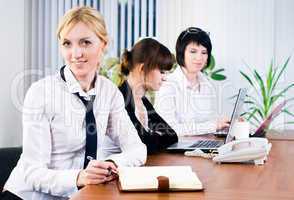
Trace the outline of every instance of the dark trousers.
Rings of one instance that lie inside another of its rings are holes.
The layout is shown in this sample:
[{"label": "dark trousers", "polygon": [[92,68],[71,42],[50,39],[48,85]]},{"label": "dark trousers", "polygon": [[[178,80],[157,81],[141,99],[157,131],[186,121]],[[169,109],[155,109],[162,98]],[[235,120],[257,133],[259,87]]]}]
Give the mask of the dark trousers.
[{"label": "dark trousers", "polygon": [[3,191],[5,192],[0,193],[0,200],[23,200],[21,198],[12,193],[8,191]]}]

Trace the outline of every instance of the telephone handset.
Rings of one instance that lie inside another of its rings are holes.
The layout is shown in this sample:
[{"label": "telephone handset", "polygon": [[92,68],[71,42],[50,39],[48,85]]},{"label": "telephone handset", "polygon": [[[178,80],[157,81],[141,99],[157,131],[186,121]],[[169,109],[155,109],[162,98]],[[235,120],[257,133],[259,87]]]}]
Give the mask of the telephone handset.
[{"label": "telephone handset", "polygon": [[233,141],[226,144],[218,148],[218,155],[214,156],[212,161],[220,163],[225,162],[229,163],[232,162],[248,162],[253,161],[256,165],[260,165],[264,164],[265,159],[266,160],[272,145],[268,141],[266,138],[249,138],[245,139],[242,139]]}]

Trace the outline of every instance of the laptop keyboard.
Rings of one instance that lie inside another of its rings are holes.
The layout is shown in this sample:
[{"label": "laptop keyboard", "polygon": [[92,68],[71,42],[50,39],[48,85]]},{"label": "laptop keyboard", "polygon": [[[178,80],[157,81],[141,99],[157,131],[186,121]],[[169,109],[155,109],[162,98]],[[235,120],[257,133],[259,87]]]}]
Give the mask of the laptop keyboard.
[{"label": "laptop keyboard", "polygon": [[196,148],[216,148],[220,147],[223,143],[223,141],[207,140],[203,140],[199,141],[189,147]]}]

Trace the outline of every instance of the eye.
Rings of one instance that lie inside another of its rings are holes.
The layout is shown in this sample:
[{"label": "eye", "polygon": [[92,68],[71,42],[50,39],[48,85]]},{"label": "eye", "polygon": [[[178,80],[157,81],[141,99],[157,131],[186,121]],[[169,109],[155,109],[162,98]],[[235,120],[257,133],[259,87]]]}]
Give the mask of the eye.
[{"label": "eye", "polygon": [[193,49],[192,50],[191,48],[190,53],[196,53],[197,51]]},{"label": "eye", "polygon": [[92,44],[92,42],[88,40],[82,40],[81,43],[83,46],[88,46]]},{"label": "eye", "polygon": [[160,70],[160,73],[163,75],[167,74],[167,71],[165,70]]},{"label": "eye", "polygon": [[68,47],[72,44],[68,41],[65,41],[61,44],[65,47]]},{"label": "eye", "polygon": [[202,51],[203,56],[204,55],[208,54],[207,51]]}]

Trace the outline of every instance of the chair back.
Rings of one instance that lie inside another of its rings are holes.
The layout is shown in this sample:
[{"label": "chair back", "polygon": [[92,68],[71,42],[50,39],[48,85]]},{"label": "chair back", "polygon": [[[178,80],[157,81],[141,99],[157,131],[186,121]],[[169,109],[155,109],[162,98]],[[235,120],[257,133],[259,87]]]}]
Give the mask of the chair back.
[{"label": "chair back", "polygon": [[13,147],[9,148],[0,148],[0,192],[2,192],[3,187],[9,176],[14,167],[16,166],[17,162],[19,159],[22,152],[22,147]]}]

